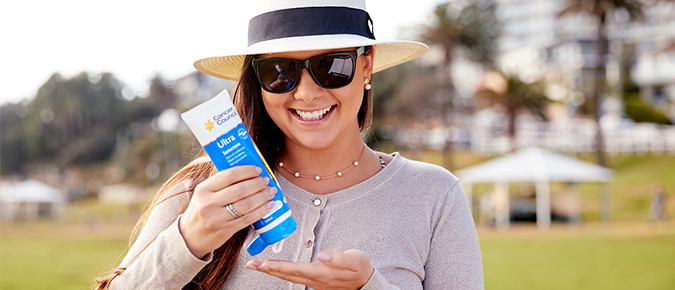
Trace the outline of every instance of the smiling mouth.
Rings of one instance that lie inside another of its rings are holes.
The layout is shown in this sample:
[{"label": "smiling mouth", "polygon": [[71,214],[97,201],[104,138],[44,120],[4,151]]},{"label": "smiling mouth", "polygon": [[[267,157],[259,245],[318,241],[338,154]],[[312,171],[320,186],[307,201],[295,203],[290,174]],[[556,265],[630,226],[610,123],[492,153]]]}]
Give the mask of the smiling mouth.
[{"label": "smiling mouth", "polygon": [[335,105],[319,110],[311,111],[301,111],[296,109],[292,109],[292,112],[294,112],[296,116],[305,121],[314,121],[323,119],[330,111],[332,111],[335,106]]}]

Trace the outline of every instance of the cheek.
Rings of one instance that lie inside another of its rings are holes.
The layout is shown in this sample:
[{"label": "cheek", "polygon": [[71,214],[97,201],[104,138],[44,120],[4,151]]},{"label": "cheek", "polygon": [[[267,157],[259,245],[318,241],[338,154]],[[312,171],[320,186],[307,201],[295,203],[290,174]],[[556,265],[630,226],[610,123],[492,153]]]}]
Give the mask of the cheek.
[{"label": "cheek", "polygon": [[283,98],[277,95],[272,95],[263,93],[262,97],[264,109],[265,109],[267,113],[274,122],[278,124],[282,115],[286,112],[284,105]]},{"label": "cheek", "polygon": [[362,85],[363,80],[355,77],[352,83],[348,86],[343,88],[337,89],[340,91],[334,95],[339,95],[340,102],[344,105],[351,107],[361,108],[361,103],[363,99],[363,83]]},{"label": "cheek", "polygon": [[271,115],[273,114],[275,109],[280,105],[275,102],[274,98],[267,93],[263,93],[262,96],[263,104],[266,111]]}]

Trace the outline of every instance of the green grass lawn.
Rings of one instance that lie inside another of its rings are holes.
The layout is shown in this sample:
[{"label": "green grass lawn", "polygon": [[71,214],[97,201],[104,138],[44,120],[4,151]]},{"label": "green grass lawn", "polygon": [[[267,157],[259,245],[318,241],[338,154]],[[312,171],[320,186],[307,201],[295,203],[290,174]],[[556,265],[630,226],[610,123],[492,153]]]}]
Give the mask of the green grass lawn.
[{"label": "green grass lawn", "polygon": [[[592,232],[587,231],[562,234],[533,233],[525,236],[514,236],[508,233],[487,235],[481,235],[480,239],[484,265],[486,289],[628,289],[675,289],[675,224],[670,224],[671,229],[666,233],[628,234],[615,235],[609,234],[601,228],[597,228]],[[614,225],[614,230],[622,230]]]},{"label": "green grass lawn", "polygon": [[0,238],[0,289],[4,290],[35,289],[51,289],[55,290],[64,289],[90,289],[90,283],[94,278],[116,266],[116,261],[128,245],[128,238],[132,224],[104,226],[105,228],[91,228],[90,226],[74,224],[69,225],[56,222],[39,222],[22,224],[2,225],[2,234]]},{"label": "green grass lawn", "polygon": [[[533,227],[516,227],[509,231],[501,231],[478,229],[484,265],[486,289],[675,289],[675,222],[660,225],[638,224],[593,224],[572,228],[565,226],[555,226],[544,233]],[[126,248],[131,223],[111,225],[92,229],[85,225],[65,225],[57,223],[41,222],[32,224],[3,225],[0,241],[0,289],[89,289],[91,281],[97,276],[109,270],[119,262],[118,258]]]}]

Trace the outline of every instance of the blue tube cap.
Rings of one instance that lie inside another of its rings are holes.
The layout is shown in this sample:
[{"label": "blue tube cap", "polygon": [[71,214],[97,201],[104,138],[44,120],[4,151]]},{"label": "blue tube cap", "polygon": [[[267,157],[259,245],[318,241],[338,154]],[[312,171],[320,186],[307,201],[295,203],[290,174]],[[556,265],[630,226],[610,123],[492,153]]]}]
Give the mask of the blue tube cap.
[{"label": "blue tube cap", "polygon": [[282,240],[287,237],[295,231],[297,227],[295,220],[291,217],[289,217],[273,228],[263,233],[258,235],[250,244],[247,248],[247,252],[252,256],[259,254],[264,251],[267,246],[274,244]]},{"label": "blue tube cap", "polygon": [[252,256],[254,256],[263,252],[268,245],[264,242],[261,236],[257,236],[250,244],[247,248],[247,252]]}]

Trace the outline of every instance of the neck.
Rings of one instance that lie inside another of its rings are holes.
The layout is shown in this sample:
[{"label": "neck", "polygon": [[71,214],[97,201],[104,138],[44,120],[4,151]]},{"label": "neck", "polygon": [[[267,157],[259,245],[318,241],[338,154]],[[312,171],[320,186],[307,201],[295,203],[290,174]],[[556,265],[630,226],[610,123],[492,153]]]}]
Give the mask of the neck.
[{"label": "neck", "polygon": [[283,161],[289,169],[300,172],[304,175],[316,175],[325,176],[334,174],[338,171],[343,170],[348,167],[356,160],[362,159],[368,152],[365,144],[359,136],[355,138],[344,138],[329,147],[323,148],[310,148],[298,145],[287,139],[285,149],[277,161]]},{"label": "neck", "polygon": [[[349,139],[344,138],[332,146],[320,149],[303,147],[286,140],[286,148],[275,164],[278,173],[297,186],[315,194],[326,194],[336,192],[348,188],[366,180],[381,170],[382,168],[378,155],[366,146],[358,134],[357,137]],[[310,177],[318,175],[325,177],[333,175],[350,167],[357,159],[359,165],[350,169],[340,177],[327,178],[318,181]],[[278,161],[283,162],[285,168],[311,178],[299,178],[289,171],[279,168]]]}]

